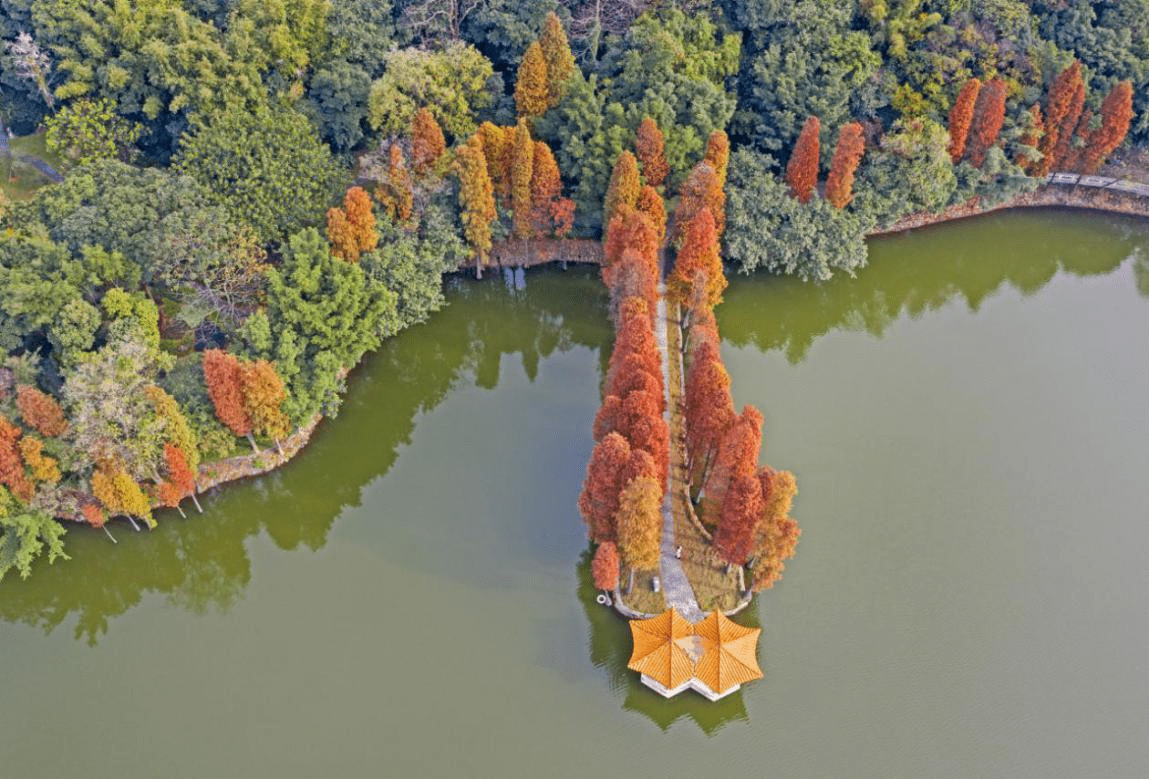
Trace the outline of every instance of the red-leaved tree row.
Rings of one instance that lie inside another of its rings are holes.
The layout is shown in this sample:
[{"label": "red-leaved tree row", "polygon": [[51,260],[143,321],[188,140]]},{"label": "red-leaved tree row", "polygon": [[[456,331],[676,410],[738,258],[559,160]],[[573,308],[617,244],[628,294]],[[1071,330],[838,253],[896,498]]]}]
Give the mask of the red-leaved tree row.
[{"label": "red-leaved tree row", "polygon": [[[856,122],[850,122],[840,127],[824,192],[825,199],[837,208],[842,209],[850,202],[855,174],[864,152],[865,142],[861,125]],[[786,170],[785,179],[792,195],[802,203],[808,202],[816,191],[819,173],[820,140],[821,124],[817,117],[808,117],[792,151]]]}]

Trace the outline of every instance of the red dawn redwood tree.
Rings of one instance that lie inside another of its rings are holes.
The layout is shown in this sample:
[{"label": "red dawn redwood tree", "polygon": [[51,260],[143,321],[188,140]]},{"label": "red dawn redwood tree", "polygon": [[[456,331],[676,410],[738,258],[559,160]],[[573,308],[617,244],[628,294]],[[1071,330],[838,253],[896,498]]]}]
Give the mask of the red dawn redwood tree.
[{"label": "red dawn redwood tree", "polygon": [[1101,109],[1101,125],[1097,130],[1089,132],[1081,155],[1082,169],[1083,173],[1094,173],[1105,159],[1122,144],[1129,129],[1133,115],[1132,101],[1133,91],[1131,81],[1122,81],[1115,85],[1104,100]]},{"label": "red dawn redwood tree", "polygon": [[574,204],[572,200],[562,197],[562,185],[559,169],[549,146],[544,141],[535,141],[532,172],[530,187],[532,228],[537,235],[546,235],[562,238],[569,232],[573,224]]},{"label": "red dawn redwood tree", "polygon": [[751,587],[755,592],[770,588],[780,578],[784,569],[784,561],[793,557],[801,532],[799,526],[789,515],[793,498],[798,493],[793,474],[787,471],[776,471],[768,467],[763,467],[758,474],[765,506],[762,518],[755,531],[753,561],[751,568]]},{"label": "red dawn redwood tree", "polygon": [[205,383],[215,411],[217,418],[237,436],[247,436],[254,451],[256,447],[252,435],[252,423],[244,402],[239,362],[233,355],[218,349],[210,349],[203,352],[203,368]]},{"label": "red dawn redwood tree", "polygon": [[738,473],[747,470],[756,471],[761,442],[762,415],[755,407],[747,405],[724,434],[717,453],[717,457],[704,486],[704,497],[707,508],[706,515],[713,524],[719,517],[731,479]]},{"label": "red dawn redwood tree", "polygon": [[681,186],[679,201],[674,220],[674,245],[679,248],[685,239],[690,222],[700,210],[709,209],[713,218],[717,236],[721,237],[725,223],[725,194],[717,174],[713,167],[704,160],[693,168]]},{"label": "red dawn redwood tree", "polygon": [[976,104],[968,141],[968,159],[974,167],[980,168],[984,163],[987,152],[997,140],[1004,121],[1006,93],[1006,85],[1003,80],[996,78],[988,82],[980,92]]},{"label": "red dawn redwood tree", "polygon": [[793,196],[804,204],[809,201],[816,187],[818,176],[820,150],[819,145],[820,122],[817,117],[809,117],[806,121],[793,149],[786,170],[785,178]]},{"label": "red dawn redwood tree", "polygon": [[964,153],[977,99],[982,86],[980,79],[972,78],[965,82],[949,112],[948,125],[950,138],[949,151],[952,162],[956,165],[961,159]]},{"label": "red dawn redwood tree", "polygon": [[657,246],[661,247],[665,241],[667,222],[667,215],[663,198],[652,185],[646,185],[641,188],[636,202],[635,209],[638,213],[645,215],[651,222],[655,230],[657,241]]},{"label": "red dawn redwood tree", "polygon": [[637,355],[645,363],[647,371],[654,375],[661,376],[662,372],[660,351],[652,329],[648,307],[645,301],[637,298],[624,299],[621,309],[620,322],[607,371],[607,386],[612,385],[614,374],[620,369],[623,362],[631,355]]},{"label": "red dawn redwood tree", "polygon": [[587,525],[590,538],[596,543],[614,541],[618,538],[615,522],[622,485],[618,482],[630,454],[630,445],[618,432],[612,432],[599,441],[593,449],[582,491],[578,501],[579,511]]},{"label": "red dawn redwood tree", "polygon": [[[1077,103],[1077,96],[1080,88],[1083,101],[1084,87],[1080,70],[1080,63],[1076,60],[1056,77],[1048,92],[1044,114],[1044,125],[1045,133],[1038,147],[1043,156],[1034,172],[1037,176],[1047,176],[1058,162],[1058,150],[1062,145],[1062,133],[1070,133],[1075,129],[1081,109],[1081,103]],[[1065,148],[1068,148],[1069,139],[1065,139]]]},{"label": "red dawn redwood tree", "polygon": [[856,170],[864,153],[865,143],[861,125],[857,122],[850,122],[840,128],[829,174],[827,178],[825,190],[826,199],[836,208],[843,209],[852,198],[852,189]]},{"label": "red dawn redwood tree", "polygon": [[635,145],[635,151],[637,159],[641,166],[642,175],[648,186],[657,187],[664,183],[669,172],[669,167],[665,155],[664,136],[654,119],[646,116],[640,124],[637,131]]},{"label": "red dawn redwood tree", "polygon": [[456,157],[457,170],[460,184],[459,197],[464,234],[476,258],[477,275],[481,278],[482,268],[486,263],[488,254],[492,246],[491,224],[497,217],[491,180],[488,174],[482,142],[477,134],[457,150]]},{"label": "red dawn redwood tree", "polygon": [[617,430],[618,418],[621,407],[621,398],[615,395],[608,394],[604,398],[593,422],[592,437],[596,442],[600,441],[608,434]]},{"label": "red dawn redwood tree", "polygon": [[612,592],[617,589],[619,584],[620,562],[617,545],[612,542],[604,542],[598,546],[592,560],[592,575],[595,588],[605,592]]},{"label": "red dawn redwood tree", "polygon": [[696,499],[714,464],[723,438],[736,419],[730,390],[731,380],[719,357],[717,345],[705,340],[695,351],[687,371],[684,394],[687,460],[692,486],[692,498]]},{"label": "red dawn redwood tree", "polygon": [[657,273],[637,249],[625,248],[621,257],[611,268],[610,309],[612,319],[617,327],[620,322],[621,303],[632,296],[647,301],[649,311],[653,312],[657,311],[657,302],[659,293]]},{"label": "red dawn redwood tree", "polygon": [[570,80],[575,74],[577,67],[564,29],[557,15],[552,11],[547,14],[538,42],[546,65],[547,107],[555,107],[564,97]]},{"label": "red dawn redwood tree", "polygon": [[620,205],[616,211],[615,215],[607,224],[603,250],[604,256],[602,270],[602,278],[609,289],[614,287],[614,270],[621,260],[625,251],[629,249],[637,252],[656,281],[659,275],[659,246],[656,228],[647,216],[626,205]]},{"label": "red dawn redwood tree", "polygon": [[18,440],[22,434],[20,428],[9,421],[6,417],[0,416],[0,483],[7,487],[18,500],[25,503],[32,499],[34,491],[34,486],[25,473],[23,460],[18,445]]},{"label": "red dawn redwood tree", "polygon": [[714,545],[719,554],[728,564],[741,567],[747,563],[753,551],[754,532],[763,515],[765,507],[761,485],[754,469],[742,469],[733,475],[726,491],[714,539]]},{"label": "red dawn redwood tree", "polygon": [[656,481],[648,477],[634,479],[625,489],[620,496],[617,520],[618,524],[618,544],[623,559],[630,572],[630,583],[628,591],[633,587],[634,574],[636,570],[656,570],[659,564],[662,490]]},{"label": "red dawn redwood tree", "polygon": [[289,431],[289,422],[282,410],[282,404],[287,398],[286,389],[273,364],[264,359],[239,364],[239,376],[244,405],[253,432],[270,437],[278,443]]},{"label": "red dawn redwood tree", "polygon": [[668,297],[681,305],[686,305],[690,300],[696,277],[701,274],[705,278],[704,297],[702,304],[711,307],[719,303],[727,284],[720,259],[716,227],[709,208],[704,208],[695,214],[688,226],[685,238],[677,254],[674,271],[668,282]]},{"label": "red dawn redwood tree", "polygon": [[511,163],[516,131],[516,127],[500,127],[488,122],[483,122],[479,127],[477,134],[480,140],[488,175],[491,181],[494,193],[504,207],[509,207],[511,192]]},{"label": "red dawn redwood tree", "polygon": [[424,174],[433,167],[442,157],[445,152],[446,146],[445,140],[441,127],[430,111],[426,108],[422,108],[415,115],[412,122],[411,139],[412,162],[416,172],[420,174]]},{"label": "red dawn redwood tree", "polygon": [[641,355],[629,354],[624,357],[610,376],[611,381],[607,388],[607,395],[625,399],[631,392],[644,391],[658,399],[658,408],[660,415],[666,407],[664,388],[661,375],[656,376],[648,370],[648,363]]}]

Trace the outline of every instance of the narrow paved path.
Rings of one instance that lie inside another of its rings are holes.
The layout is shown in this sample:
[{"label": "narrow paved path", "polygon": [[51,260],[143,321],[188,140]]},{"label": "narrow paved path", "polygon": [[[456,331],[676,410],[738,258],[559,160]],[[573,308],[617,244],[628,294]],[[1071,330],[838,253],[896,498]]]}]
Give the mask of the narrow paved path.
[{"label": "narrow paved path", "polygon": [[[672,496],[669,483],[667,484],[662,506],[663,522],[661,542],[661,584],[667,608],[672,606],[689,621],[698,622],[705,616],[698,604],[692,588],[676,555],[676,542],[671,502]],[[667,330],[667,309],[665,297],[665,283],[660,283],[658,308],[655,323],[655,335],[660,349],[664,387],[669,388],[669,361]],[[666,416],[668,427],[670,410],[668,397]]]}]

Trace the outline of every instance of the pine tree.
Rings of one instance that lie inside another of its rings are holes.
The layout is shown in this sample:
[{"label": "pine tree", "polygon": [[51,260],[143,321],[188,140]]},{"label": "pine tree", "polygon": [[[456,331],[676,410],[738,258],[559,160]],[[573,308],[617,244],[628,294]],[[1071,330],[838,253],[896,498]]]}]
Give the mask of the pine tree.
[{"label": "pine tree", "polygon": [[604,542],[598,546],[592,560],[592,574],[595,589],[610,593],[619,587],[620,563],[617,545],[612,542]]},{"label": "pine tree", "polygon": [[968,159],[974,167],[981,168],[984,163],[987,152],[995,143],[1003,125],[1006,95],[1006,85],[1003,80],[996,78],[989,81],[978,95],[968,140]]},{"label": "pine tree", "polygon": [[968,135],[974,112],[975,107],[982,85],[979,79],[971,78],[965,82],[950,110],[948,125],[950,137],[949,150],[952,162],[956,165],[961,159],[965,151]]},{"label": "pine tree", "polygon": [[547,64],[540,46],[537,40],[528,47],[519,66],[514,93],[517,114],[520,119],[539,117],[548,109],[548,83]]},{"label": "pine tree", "polygon": [[512,155],[511,176],[511,198],[514,233],[517,238],[532,238],[532,213],[531,184],[533,171],[534,145],[526,120],[521,118],[516,128]]},{"label": "pine tree", "polygon": [[840,128],[830,171],[827,177],[825,192],[826,199],[834,206],[839,209],[845,208],[852,198],[852,188],[856,170],[864,153],[865,145],[861,124],[851,121]]},{"label": "pine tree", "polygon": [[544,141],[535,141],[531,184],[531,220],[534,231],[540,235],[549,235],[558,238],[564,237],[573,226],[574,204],[572,200],[562,197],[562,184],[559,169],[549,146]]},{"label": "pine tree", "polygon": [[52,397],[29,385],[17,385],[16,404],[22,418],[27,425],[42,435],[48,437],[58,437],[67,430],[67,424],[60,406]]},{"label": "pine tree", "polygon": [[425,174],[435,166],[445,153],[446,145],[445,140],[441,127],[430,111],[426,108],[422,108],[413,116],[411,131],[411,139],[412,161],[415,171],[421,175]]},{"label": "pine tree", "polygon": [[681,247],[690,223],[698,212],[704,209],[709,209],[715,226],[716,234],[719,238],[724,231],[726,206],[725,201],[725,194],[717,173],[709,163],[703,161],[694,167],[683,182],[680,190],[679,203],[674,216],[674,244],[677,249]]},{"label": "pine tree", "polygon": [[708,139],[704,161],[714,169],[719,181],[721,188],[725,189],[730,149],[729,139],[724,130],[718,129],[712,131]]},{"label": "pine tree", "polygon": [[476,134],[458,150],[456,156],[457,172],[460,184],[459,197],[464,234],[475,256],[477,273],[480,277],[492,245],[491,224],[497,216],[490,177],[488,175],[482,142]]},{"label": "pine tree", "polygon": [[809,201],[815,189],[818,180],[820,120],[812,116],[807,119],[792,151],[786,170],[786,181],[790,188],[791,194],[803,204]]},{"label": "pine tree", "polygon": [[713,307],[720,302],[727,283],[722,267],[714,221],[709,208],[702,208],[692,219],[688,227],[685,239],[676,257],[674,271],[669,280],[667,293],[670,299],[685,306],[690,300],[696,277],[701,274],[705,279],[703,305]]},{"label": "pine tree", "polygon": [[557,15],[552,11],[547,14],[538,42],[546,65],[547,107],[552,108],[558,104],[565,95],[569,81],[575,75],[576,66],[565,31]]},{"label": "pine tree", "polygon": [[1130,81],[1122,81],[1115,85],[1104,100],[1101,109],[1101,126],[1096,130],[1089,133],[1082,154],[1082,173],[1095,173],[1102,162],[1122,144],[1128,131],[1134,114],[1132,104],[1133,89]]},{"label": "pine tree", "polygon": [[665,145],[664,136],[654,119],[646,116],[640,124],[637,130],[635,145],[635,151],[637,159],[641,165],[641,173],[647,185],[653,187],[661,186],[665,181],[670,169],[665,156]]},{"label": "pine tree", "polygon": [[237,436],[250,436],[252,431],[252,423],[244,404],[239,362],[233,355],[218,349],[211,349],[203,351],[203,368],[205,383],[214,407],[217,418]]},{"label": "pine tree", "polygon": [[659,552],[662,491],[658,483],[649,477],[642,477],[634,480],[624,489],[620,497],[617,517],[619,549],[628,570],[653,570],[658,567],[660,556]]},{"label": "pine tree", "polygon": [[636,157],[629,151],[623,151],[616,161],[604,200],[604,211],[603,224],[608,226],[621,206],[634,208],[641,188],[641,184]]},{"label": "pine tree", "polygon": [[626,440],[617,432],[612,432],[601,439],[593,449],[582,491],[578,500],[579,511],[588,527],[589,538],[597,544],[617,540],[617,528],[615,521],[622,487],[619,483],[620,474],[629,457],[630,447]]}]

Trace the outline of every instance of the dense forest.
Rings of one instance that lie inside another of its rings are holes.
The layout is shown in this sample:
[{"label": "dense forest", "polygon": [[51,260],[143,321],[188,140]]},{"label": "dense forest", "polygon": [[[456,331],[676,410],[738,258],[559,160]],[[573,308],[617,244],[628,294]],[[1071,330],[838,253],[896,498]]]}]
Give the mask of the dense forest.
[{"label": "dense forest", "polygon": [[[1149,0],[856,0],[87,0],[3,0],[0,4],[0,118],[16,137],[37,137],[65,181],[30,191],[8,187],[0,205],[0,340],[7,355],[0,376],[0,571],[27,575],[37,555],[62,556],[63,517],[101,526],[113,516],[153,523],[152,509],[194,498],[198,463],[272,445],[316,415],[337,412],[346,373],[366,352],[442,306],[442,275],[469,263],[480,269],[496,242],[603,236],[612,174],[621,153],[661,140],[660,164],[643,159],[642,180],[680,213],[683,199],[708,196],[696,170],[717,130],[730,139],[719,231],[727,267],[823,279],[865,264],[864,235],[905,215],[978,199],[990,203],[1035,186],[1050,169],[1093,170],[1122,143],[1149,139]],[[680,246],[686,221],[666,233]],[[9,182],[19,161],[6,146]]]}]

